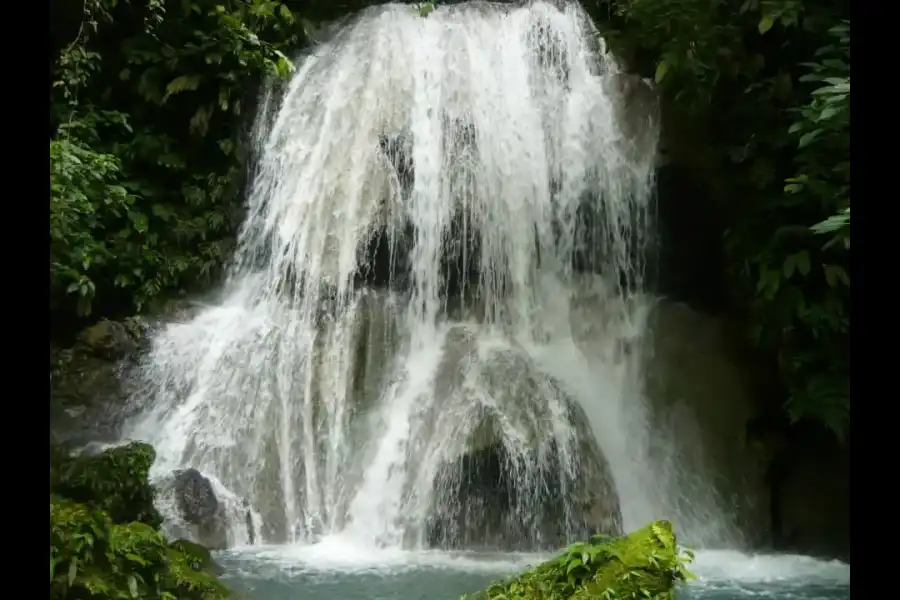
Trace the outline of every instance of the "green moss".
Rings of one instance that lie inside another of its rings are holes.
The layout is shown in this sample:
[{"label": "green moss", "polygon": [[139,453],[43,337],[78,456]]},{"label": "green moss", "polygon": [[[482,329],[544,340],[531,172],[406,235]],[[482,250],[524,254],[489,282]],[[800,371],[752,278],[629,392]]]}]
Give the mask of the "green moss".
[{"label": "green moss", "polygon": [[559,556],[529,570],[512,580],[493,584],[487,590],[471,596],[471,600],[584,600],[591,598],[669,600],[674,598],[676,584],[692,577],[685,567],[691,558],[689,553],[679,554],[671,524],[667,521],[656,521],[626,536],[605,539],[595,538],[591,542],[574,544]]},{"label": "green moss", "polygon": [[213,574],[217,574],[222,570],[213,560],[209,549],[199,544],[186,540],[181,539],[170,544],[171,549],[184,555],[188,563],[192,569]]},{"label": "green moss", "polygon": [[51,493],[103,511],[116,523],[142,522],[156,529],[161,523],[161,518],[153,503],[153,491],[148,480],[149,471],[155,459],[155,451],[151,446],[141,443],[133,443],[110,449],[96,456],[69,458],[60,453],[52,454],[50,459],[56,462],[51,464]]}]

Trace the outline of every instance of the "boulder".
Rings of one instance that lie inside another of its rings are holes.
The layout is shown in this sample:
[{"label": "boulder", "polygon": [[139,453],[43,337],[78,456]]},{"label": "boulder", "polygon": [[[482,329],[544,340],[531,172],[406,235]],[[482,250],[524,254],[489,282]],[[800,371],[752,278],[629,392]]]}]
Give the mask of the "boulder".
[{"label": "boulder", "polygon": [[194,468],[175,471],[169,481],[163,483],[174,502],[177,513],[169,525],[173,534],[193,541],[213,550],[219,550],[227,548],[229,544],[227,519],[225,508],[217,497],[212,482]]},{"label": "boulder", "polygon": [[667,521],[656,521],[628,535],[610,539],[592,538],[591,542],[574,544],[556,558],[530,569],[512,580],[496,583],[479,593],[467,597],[471,600],[534,600],[549,598],[563,598],[575,600],[586,600],[590,598],[673,598],[675,585],[692,577],[685,567],[691,556],[679,554],[671,523]]},{"label": "boulder", "polygon": [[111,360],[123,358],[135,352],[137,345],[132,332],[125,324],[107,320],[103,320],[84,330],[79,336],[79,341],[84,351],[96,357]]},{"label": "boulder", "polygon": [[194,468],[177,471],[174,476],[174,482],[179,508],[186,521],[193,523],[201,523],[215,516],[219,506],[214,489],[210,481]]},{"label": "boulder", "polygon": [[[524,549],[551,550],[593,533],[621,534],[621,513],[611,471],[580,405],[551,377],[540,370],[524,349],[509,341],[479,349],[468,329],[461,325],[448,332],[443,363],[439,366],[435,392],[440,400],[429,436],[452,449],[434,477],[434,502],[424,535],[431,546],[446,548]],[[469,431],[460,439],[460,423]],[[548,427],[548,423],[559,423],[559,427]]]},{"label": "boulder", "polygon": [[214,575],[221,575],[224,571],[221,566],[216,563],[213,559],[209,549],[199,544],[186,540],[181,539],[169,544],[169,548],[181,553],[185,556],[187,562],[194,570],[208,573]]},{"label": "boulder", "polygon": [[102,320],[80,333],[74,346],[63,350],[51,348],[51,413],[50,434],[53,441],[78,446],[93,442],[113,442],[119,439],[119,427],[125,416],[125,405],[130,393],[128,373],[135,363],[142,330],[134,320],[119,322]]},{"label": "boulder", "polygon": [[204,546],[213,550],[222,550],[236,544],[255,543],[257,536],[249,503],[223,489],[217,488],[210,479],[193,467],[175,471],[156,481],[156,499],[165,520],[163,528],[170,539],[181,539]]},{"label": "boulder", "polygon": [[568,476],[555,445],[551,444],[546,456],[539,458],[537,454],[513,457],[501,443],[494,443],[466,453],[454,463],[447,464],[440,470],[435,486],[444,495],[443,504],[429,522],[427,537],[430,546],[445,548],[480,548],[511,551],[527,548],[531,550],[554,550],[575,539],[599,532],[608,534],[620,532],[621,519],[616,493],[606,486],[602,474],[608,468],[600,453],[593,449],[579,458],[580,471],[577,477]]},{"label": "boulder", "polygon": [[155,459],[155,451],[150,445],[135,442],[127,445],[111,448],[97,455],[68,456],[65,452],[51,452],[51,493],[105,512],[116,523],[141,522],[155,528],[159,526],[162,520],[153,503],[153,490],[148,482],[149,470]]}]

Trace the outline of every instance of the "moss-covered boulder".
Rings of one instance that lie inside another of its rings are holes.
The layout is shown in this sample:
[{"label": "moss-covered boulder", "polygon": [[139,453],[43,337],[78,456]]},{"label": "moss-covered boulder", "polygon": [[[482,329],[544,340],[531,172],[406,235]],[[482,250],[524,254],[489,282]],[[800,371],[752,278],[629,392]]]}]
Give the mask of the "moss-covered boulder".
[{"label": "moss-covered boulder", "polygon": [[626,536],[615,538],[595,538],[590,542],[574,544],[556,558],[530,569],[512,580],[493,584],[486,590],[467,597],[471,600],[584,600],[590,599],[621,600],[627,599],[668,600],[674,599],[676,584],[692,577],[685,567],[691,558],[689,553],[680,554],[671,524],[667,521],[656,521]]},{"label": "moss-covered boulder", "polygon": [[157,529],[163,520],[153,504],[153,490],[149,483],[149,471],[155,459],[155,452],[151,445],[136,442],[109,449],[98,455],[92,456],[67,457],[64,453],[51,454],[51,493],[103,511],[116,523],[140,522]]},{"label": "moss-covered boulder", "polygon": [[222,568],[214,562],[210,550],[204,546],[191,541],[181,539],[170,544],[171,549],[184,555],[188,565],[195,570],[217,575],[223,572]]}]

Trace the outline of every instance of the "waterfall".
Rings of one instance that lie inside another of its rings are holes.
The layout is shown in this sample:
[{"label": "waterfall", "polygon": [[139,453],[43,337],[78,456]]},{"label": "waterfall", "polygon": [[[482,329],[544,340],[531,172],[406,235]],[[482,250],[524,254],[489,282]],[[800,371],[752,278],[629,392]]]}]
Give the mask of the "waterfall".
[{"label": "waterfall", "polygon": [[614,60],[579,4],[536,1],[518,5],[473,2],[439,7],[425,17],[409,4],[369,8],[303,57],[286,89],[267,91],[256,129],[257,163],[238,249],[221,301],[157,333],[141,370],[140,415],[130,423],[129,437],[149,440],[158,450],[156,474],[190,466],[209,475],[252,508],[264,542],[310,542],[334,534],[379,547],[551,548],[594,532],[616,533],[660,515],[660,490],[648,453],[651,437],[641,385],[646,312],[642,266],[649,239],[656,129],[653,113],[635,115]]}]

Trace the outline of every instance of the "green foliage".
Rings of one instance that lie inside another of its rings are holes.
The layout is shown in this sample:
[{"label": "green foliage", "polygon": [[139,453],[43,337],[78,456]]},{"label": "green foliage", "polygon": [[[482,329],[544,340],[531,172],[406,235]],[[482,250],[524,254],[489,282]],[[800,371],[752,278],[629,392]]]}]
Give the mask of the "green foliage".
[{"label": "green foliage", "polygon": [[50,600],[112,600],[146,598],[165,600],[223,600],[229,596],[228,590],[210,573],[211,560],[206,549],[186,541],[168,544],[158,529],[159,515],[152,508],[152,491],[146,476],[155,456],[152,448],[142,443],[109,450],[96,457],[70,459],[61,448],[51,452],[50,541]]},{"label": "green foliage", "polygon": [[71,598],[98,600],[116,599],[157,598],[161,600],[190,599],[216,600],[228,597],[227,589],[208,573],[194,567],[194,559],[177,548],[170,547],[158,530],[144,523],[116,523],[104,512],[69,500],[50,497],[50,596],[52,600]]},{"label": "green foliage", "polygon": [[301,42],[302,29],[284,5],[266,0],[193,1],[87,0],[80,39],[61,54],[51,97],[51,113],[59,128],[51,143],[51,308],[86,315],[100,302],[107,311],[129,301],[139,309],[161,296],[208,280],[216,273],[229,250],[239,216],[244,158],[241,122],[263,77],[288,77],[293,67],[282,51]]},{"label": "green foliage", "polygon": [[120,183],[121,165],[117,158],[108,154],[100,154],[76,142],[68,140],[50,141],[50,163],[51,197],[50,203],[51,297],[58,297],[73,293],[76,297],[76,311],[80,314],[88,314],[97,287],[88,273],[115,259],[104,237],[104,226],[114,218],[124,219],[135,200]]},{"label": "green foliage", "polygon": [[153,505],[153,492],[148,483],[149,470],[155,459],[155,450],[147,444],[135,442],[127,445],[113,448],[95,456],[86,456],[69,459],[59,455],[51,470],[51,492],[103,511],[114,521],[119,523],[140,522],[155,528],[161,524],[161,518]]},{"label": "green foliage", "polygon": [[849,251],[850,194],[850,32],[849,21],[829,29],[833,42],[816,51],[817,62],[807,64],[811,72],[801,77],[799,81],[815,83],[818,87],[811,92],[809,100],[799,111],[799,118],[788,131],[798,137],[798,173],[787,181],[786,192],[792,194],[807,193],[811,201],[821,203],[825,210],[834,209],[835,213],[812,227],[813,232],[832,236],[823,249],[838,245]]},{"label": "green foliage", "polygon": [[414,7],[418,14],[422,17],[426,17],[436,8],[434,3],[430,2],[420,3],[415,5]]},{"label": "green foliage", "polygon": [[686,567],[692,559],[689,552],[679,553],[671,524],[667,521],[657,521],[627,536],[616,538],[595,537],[591,542],[574,544],[557,557],[529,570],[510,581],[494,583],[486,590],[471,597],[472,600],[561,600],[599,598],[607,600],[620,599],[674,600],[676,584],[693,579]]},{"label": "green foliage", "polygon": [[140,523],[115,525],[106,513],[66,500],[54,500],[51,496],[50,507],[50,598],[85,597],[119,598],[161,597],[158,572],[162,570],[166,556],[166,545],[159,533],[150,526]]},{"label": "green foliage", "polygon": [[[849,35],[846,6],[821,0],[744,0],[740,7],[722,0],[621,0],[609,4],[611,17],[604,31],[614,48],[634,59],[647,74],[653,73],[669,108],[670,130],[681,128],[691,142],[700,137],[701,153],[686,145],[682,153],[702,155],[697,164],[703,177],[722,198],[729,227],[725,239],[731,291],[735,304],[746,312],[750,337],[763,352],[776,358],[787,393],[786,409],[793,420],[815,419],[842,436],[849,424],[849,116],[850,86]],[[682,140],[670,139],[675,155]]]},{"label": "green foliage", "polygon": [[215,567],[210,551],[206,548],[196,543],[185,540],[177,540],[169,545],[171,549],[180,553],[184,556],[184,564],[191,569],[199,571],[211,572]]}]

